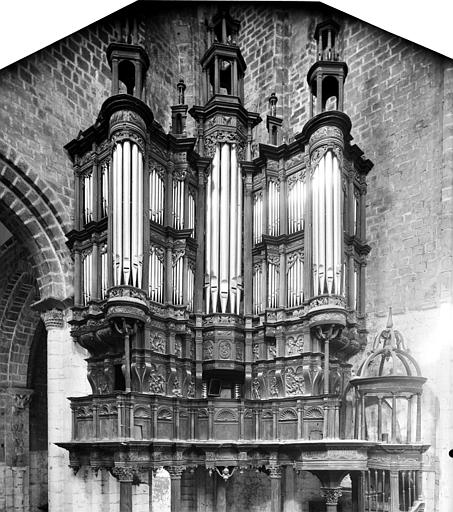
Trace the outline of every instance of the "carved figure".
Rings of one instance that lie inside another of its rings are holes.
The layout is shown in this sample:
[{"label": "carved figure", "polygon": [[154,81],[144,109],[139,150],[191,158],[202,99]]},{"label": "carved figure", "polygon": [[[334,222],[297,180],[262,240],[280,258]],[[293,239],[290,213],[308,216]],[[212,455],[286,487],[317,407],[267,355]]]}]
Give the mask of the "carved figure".
[{"label": "carved figure", "polygon": [[260,383],[258,378],[255,378],[252,383],[252,397],[255,399],[260,399],[261,397],[260,389],[261,387]]},{"label": "carved figure", "polygon": [[259,344],[254,344],[252,350],[253,354],[253,358],[255,362],[259,357]]},{"label": "carved figure", "polygon": [[303,351],[304,341],[303,336],[299,336],[296,338],[291,337],[287,340],[288,354],[288,355],[301,354]]},{"label": "carved figure", "polygon": [[155,370],[154,369],[150,376],[149,387],[149,391],[156,394],[164,394],[165,382],[165,378],[161,375]]},{"label": "carved figure", "polygon": [[298,375],[293,367],[287,367],[285,374],[285,387],[287,395],[299,395],[304,394],[305,390],[305,386],[303,377]]}]

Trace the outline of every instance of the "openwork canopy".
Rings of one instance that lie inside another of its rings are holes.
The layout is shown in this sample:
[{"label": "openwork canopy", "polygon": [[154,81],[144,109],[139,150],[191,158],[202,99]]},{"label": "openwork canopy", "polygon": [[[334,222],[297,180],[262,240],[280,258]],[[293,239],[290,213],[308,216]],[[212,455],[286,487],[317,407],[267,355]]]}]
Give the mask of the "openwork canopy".
[{"label": "openwork canopy", "polygon": [[420,368],[415,360],[409,353],[406,347],[403,337],[399,331],[394,329],[393,324],[392,311],[390,307],[386,328],[377,335],[374,341],[371,353],[361,366],[358,372],[358,376],[363,377],[419,376],[421,376]]}]

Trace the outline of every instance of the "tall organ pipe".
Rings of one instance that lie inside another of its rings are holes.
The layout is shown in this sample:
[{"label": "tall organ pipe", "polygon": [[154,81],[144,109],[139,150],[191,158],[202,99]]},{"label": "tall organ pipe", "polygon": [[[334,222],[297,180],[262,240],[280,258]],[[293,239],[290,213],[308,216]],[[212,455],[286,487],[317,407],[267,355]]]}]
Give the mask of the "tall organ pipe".
[{"label": "tall organ pipe", "polygon": [[236,246],[237,253],[236,264],[237,288],[236,299],[236,314],[240,314],[241,292],[242,283],[241,279],[242,273],[242,218],[243,196],[243,189],[241,172],[240,167],[237,163],[237,158],[236,147],[233,145],[232,154],[232,167],[234,167],[238,177],[237,180],[237,226],[236,235],[237,239]]},{"label": "tall organ pipe", "polygon": [[236,148],[234,144],[231,149],[231,184],[230,203],[229,207],[230,213],[230,229],[229,266],[229,283],[231,307],[231,311],[236,311],[237,287],[237,254],[238,250],[236,228],[237,230],[237,222],[238,210],[236,206],[238,182],[238,174],[236,158]]},{"label": "tall organ pipe", "polygon": [[206,312],[238,313],[240,308],[242,279],[241,275],[242,267],[242,181],[237,159],[237,149],[235,144],[223,143],[217,145],[212,165],[212,170],[207,182],[206,215]]},{"label": "tall organ pipe", "polygon": [[326,293],[343,294],[342,230],[341,183],[341,173],[338,158],[329,149],[316,166],[312,179],[312,222],[313,230],[312,234],[313,254],[313,289],[314,295]]},{"label": "tall organ pipe", "polygon": [[[221,171],[220,194],[219,223],[221,236],[220,237],[220,276],[219,276],[221,312],[225,314],[227,306],[229,291],[229,276],[230,240],[229,232],[230,230],[230,220],[229,216],[230,202],[230,144],[224,143],[221,148]],[[235,235],[234,230],[236,226],[231,226],[231,242]]]},{"label": "tall organ pipe", "polygon": [[135,143],[127,140],[117,143],[113,153],[113,177],[112,181],[113,191],[112,226],[114,278],[113,285],[132,285],[141,288],[142,280],[143,244],[143,155]]}]

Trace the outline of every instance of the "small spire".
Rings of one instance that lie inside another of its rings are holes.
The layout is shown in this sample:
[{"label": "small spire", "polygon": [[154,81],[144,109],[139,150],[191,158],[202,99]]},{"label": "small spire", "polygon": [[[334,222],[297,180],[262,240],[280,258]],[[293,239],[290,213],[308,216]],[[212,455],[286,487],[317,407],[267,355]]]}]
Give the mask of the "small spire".
[{"label": "small spire", "polygon": [[393,324],[392,311],[392,307],[389,307],[389,311],[388,316],[386,327],[388,329],[393,329]]},{"label": "small spire", "polygon": [[278,101],[278,99],[275,92],[273,92],[270,97],[268,101],[269,102],[270,114],[272,116],[276,116],[276,105]]},{"label": "small spire", "polygon": [[178,95],[178,103],[182,105],[185,101],[184,94],[186,87],[183,77],[182,79],[181,77],[177,85]]}]

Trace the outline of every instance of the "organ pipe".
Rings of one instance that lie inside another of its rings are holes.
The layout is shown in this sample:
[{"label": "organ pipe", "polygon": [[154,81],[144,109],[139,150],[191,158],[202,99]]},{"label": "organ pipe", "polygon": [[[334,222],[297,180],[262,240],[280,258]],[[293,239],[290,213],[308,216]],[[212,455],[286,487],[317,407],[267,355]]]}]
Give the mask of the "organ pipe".
[{"label": "organ pipe", "polygon": [[207,312],[229,312],[238,314],[240,309],[242,280],[242,179],[237,159],[237,149],[235,144],[219,143],[216,148],[212,166],[211,174],[208,179],[207,188],[206,215],[206,308]]},{"label": "organ pipe", "polygon": [[155,246],[151,246],[150,250],[149,261],[149,295],[151,300],[156,302],[163,303],[163,257],[164,255],[163,250]]},{"label": "organ pipe", "polygon": [[313,251],[313,276],[314,294],[343,294],[343,286],[342,229],[341,183],[341,174],[338,159],[329,149],[316,166],[312,179]]},{"label": "organ pipe", "polygon": [[218,311],[218,303],[217,305],[218,293],[219,259],[219,215],[220,217],[219,203],[220,193],[219,195],[220,181],[220,145],[217,145],[213,164],[211,187],[211,204],[212,214],[211,231],[210,235],[211,239],[211,289],[212,311],[214,312]]},{"label": "organ pipe", "polygon": [[123,167],[122,171],[123,185],[122,208],[122,222],[123,226],[122,233],[122,260],[123,282],[122,284],[129,284],[131,269],[131,243],[130,238],[132,230],[130,230],[131,214],[130,208],[131,202],[131,143],[127,140],[123,142]]},{"label": "organ pipe", "polygon": [[189,311],[193,311],[193,306],[194,284],[194,271],[190,264],[189,263],[187,270],[187,307]]},{"label": "organ pipe", "polygon": [[280,221],[279,219],[280,213],[279,183],[275,180],[270,180],[268,186],[268,234],[272,236],[278,236],[280,231],[279,229]]},{"label": "organ pipe", "polygon": [[[228,235],[229,230],[230,188],[230,144],[224,143],[221,148],[221,173],[220,196],[220,219],[219,223],[221,236],[220,237],[220,277],[219,282],[220,294],[221,312],[225,314],[227,305],[229,292],[229,285],[228,274],[229,274],[230,244],[236,236],[232,232],[231,241]],[[237,226],[232,227],[233,229]]]},{"label": "organ pipe", "polygon": [[101,168],[101,195],[102,199],[101,212],[102,217],[108,216],[108,206],[109,184],[109,167],[108,163],[104,163]]},{"label": "organ pipe", "polygon": [[288,307],[300,306],[303,302],[303,258],[302,253],[292,253],[288,255],[287,284],[287,299]]},{"label": "organ pipe", "polygon": [[91,172],[84,175],[83,179],[84,199],[84,223],[87,224],[93,220],[93,176],[92,172]]},{"label": "organ pipe", "polygon": [[242,235],[243,213],[243,185],[240,167],[237,162],[237,149],[235,145],[233,145],[232,152],[232,166],[238,177],[237,180],[237,219],[236,240],[237,238],[236,247],[237,252],[236,265],[237,289],[236,298],[236,314],[240,313],[241,294],[242,286]]},{"label": "organ pipe", "polygon": [[82,255],[82,280],[83,290],[82,295],[83,301],[83,305],[87,305],[90,300],[91,300],[92,296],[93,262],[93,256],[91,250],[86,250]]},{"label": "organ pipe", "polygon": [[136,144],[127,140],[116,145],[113,154],[113,210],[112,225],[114,277],[114,285],[131,285],[140,287],[142,279],[143,237],[143,195],[142,191],[143,177],[143,155]]},{"label": "organ pipe", "polygon": [[253,231],[254,243],[257,244],[261,242],[262,234],[262,227],[263,201],[262,192],[260,191],[254,194],[253,203]]},{"label": "organ pipe", "polygon": [[238,245],[238,238],[235,232],[237,228],[237,222],[238,210],[236,207],[238,182],[238,178],[235,145],[232,145],[231,152],[231,169],[230,167],[231,184],[229,202],[229,211],[230,215],[229,222],[231,233],[229,251],[229,286],[231,306],[230,311],[236,311],[237,287],[237,254],[241,249],[241,244]]},{"label": "organ pipe", "polygon": [[305,191],[304,183],[300,174],[299,175],[293,176],[291,180],[288,180],[288,233],[291,234],[303,229],[303,212],[305,199],[304,196]]},{"label": "organ pipe", "polygon": [[108,286],[108,260],[107,247],[105,244],[101,249],[101,297],[102,299],[106,297],[106,293]]},{"label": "organ pipe", "polygon": [[164,182],[157,170],[158,169],[153,169],[150,174],[149,189],[149,202],[150,200],[149,209],[149,218],[156,223],[163,224],[164,206],[165,189]]},{"label": "organ pipe", "polygon": [[190,190],[189,189],[188,200],[188,217],[187,228],[192,230],[192,237],[194,237],[195,233],[195,203],[194,192]]},{"label": "organ pipe", "polygon": [[173,210],[172,214],[173,218],[173,227],[176,229],[184,229],[184,203],[185,185],[184,181],[180,180],[175,180],[173,184]]}]

